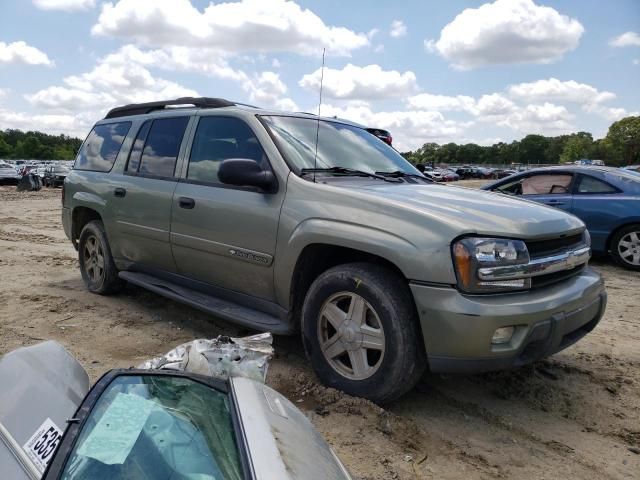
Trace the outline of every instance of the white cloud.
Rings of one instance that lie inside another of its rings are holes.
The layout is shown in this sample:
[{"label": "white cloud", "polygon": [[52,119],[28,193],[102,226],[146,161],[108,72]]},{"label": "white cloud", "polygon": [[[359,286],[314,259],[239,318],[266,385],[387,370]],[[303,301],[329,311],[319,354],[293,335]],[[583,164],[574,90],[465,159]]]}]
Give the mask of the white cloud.
[{"label": "white cloud", "polygon": [[640,59],[635,59],[632,61],[633,65],[640,65]]},{"label": "white cloud", "polygon": [[192,46],[212,48],[222,48],[231,53],[250,51],[259,52],[290,51],[305,55],[320,55],[324,46],[331,55],[349,55],[351,51],[370,44],[365,33],[357,33],[344,27],[328,26],[313,12],[291,1],[281,0],[244,0],[236,2],[210,4],[202,12],[193,6],[189,0],[120,0],[115,3],[104,3],[97,23],[92,29],[92,33],[131,39],[144,45],[155,46]]},{"label": "white cloud", "polygon": [[616,37],[609,42],[609,45],[615,47],[640,46],[640,35],[636,32],[628,31]]},{"label": "white cloud", "polygon": [[475,114],[486,117],[490,117],[507,114],[513,111],[516,107],[514,103],[499,93],[492,93],[494,94],[483,95],[476,103],[475,110]]},{"label": "white cloud", "polygon": [[11,63],[19,63],[31,65],[40,65],[53,66],[53,63],[46,54],[38,49],[27,44],[23,41],[18,41],[11,43],[0,42],[0,65]]},{"label": "white cloud", "polygon": [[27,95],[28,101],[39,108],[50,109],[64,111],[76,111],[93,107],[114,104],[115,100],[111,95],[105,92],[94,92],[71,88],[52,86],[41,90],[31,95]]},{"label": "white cloud", "polygon": [[451,22],[442,29],[439,39],[424,41],[427,49],[438,53],[459,69],[470,69],[486,65],[524,63],[549,63],[559,59],[566,52],[576,48],[584,29],[580,22],[561,14],[551,7],[538,6],[531,0],[496,0],[496,2],[484,4],[478,8],[469,8],[464,10]]},{"label": "white cloud", "polygon": [[70,76],[64,79],[65,86],[52,86],[25,97],[34,106],[59,112],[76,112],[90,109],[103,112],[107,109],[119,104],[134,103],[186,96],[198,96],[197,92],[171,81],[160,78],[154,75],[142,65],[121,51],[104,58],[89,72],[78,75]]},{"label": "white cloud", "polygon": [[473,97],[460,95],[455,96],[437,95],[426,93],[422,93],[408,98],[407,103],[411,108],[423,110],[452,111],[465,111],[471,113],[474,111],[476,102]]},{"label": "white cloud", "polygon": [[389,33],[391,37],[397,38],[405,36],[407,33],[407,28],[403,21],[401,20],[394,20],[391,24],[390,29],[390,33]]},{"label": "white cloud", "polygon": [[95,0],[33,0],[33,4],[37,7],[44,10],[62,10],[66,11],[85,10],[95,7]]},{"label": "white cloud", "polygon": [[606,107],[601,105],[595,104],[597,105],[591,105],[584,108],[585,111],[599,115],[607,120],[611,122],[619,120],[627,116],[634,116],[639,115],[639,112],[628,112],[625,108],[619,107]]},{"label": "white cloud", "polygon": [[322,104],[322,115],[330,117],[335,116],[339,118],[348,119],[366,126],[386,129],[390,130],[394,138],[394,145],[401,151],[414,149],[429,141],[445,143],[462,137],[466,128],[470,127],[470,122],[457,122],[446,119],[440,112],[411,110],[401,111],[373,111],[370,105],[365,102],[349,102],[344,108],[328,104]]},{"label": "white cloud", "polygon": [[97,118],[95,114],[86,113],[74,115],[68,114],[42,114],[34,115],[30,113],[18,112],[0,108],[0,130],[9,128],[18,129],[25,131],[40,131],[48,133],[57,134],[63,133],[72,136],[84,138]]},{"label": "white cloud", "polygon": [[407,98],[407,104],[412,108],[423,110],[450,111],[462,111],[477,116],[496,115],[500,115],[508,113],[514,109],[514,103],[500,94],[496,93],[488,95],[484,95],[478,100],[472,97],[461,95],[454,96],[436,95],[427,93],[426,92]]},{"label": "white cloud", "polygon": [[533,134],[556,135],[564,134],[575,131],[575,127],[571,122],[574,117],[567,109],[566,107],[546,102],[543,105],[531,104],[524,107],[517,107],[512,112],[497,118],[495,117],[484,119],[487,121],[495,122],[497,125],[507,127],[522,134]]},{"label": "white cloud", "polygon": [[234,69],[228,64],[224,53],[216,49],[168,46],[159,49],[143,50],[133,45],[125,45],[116,52],[109,55],[105,58],[105,63],[126,63],[130,62],[149,67],[154,67],[166,70],[198,73],[218,78],[242,81],[247,80],[247,75],[242,71]]},{"label": "white cloud", "polygon": [[0,88],[0,100],[5,97],[7,96],[10,91],[10,89],[6,88]]},{"label": "white cloud", "polygon": [[296,111],[300,109],[292,99],[285,97],[287,92],[287,88],[276,72],[265,71],[251,80],[244,81],[243,89],[249,93],[249,101],[257,103],[259,107],[272,108],[289,111]]},{"label": "white cloud", "polygon": [[579,83],[573,80],[565,81],[561,81],[555,78],[550,78],[528,83],[522,83],[509,86],[508,91],[511,97],[527,101],[553,100],[558,101],[572,102],[582,104],[596,104],[615,99],[617,95],[608,91],[600,91],[594,87],[583,83]]},{"label": "white cloud", "polygon": [[[323,91],[323,96],[327,98],[346,99],[380,99],[392,97],[404,96],[413,93],[417,88],[416,77],[414,73],[410,71],[402,73],[395,70],[384,70],[378,65],[374,64],[361,67],[348,64],[341,70],[329,68],[324,68]],[[309,90],[317,91],[320,85],[321,69],[317,69],[314,73],[304,75],[299,82],[300,86]]]}]

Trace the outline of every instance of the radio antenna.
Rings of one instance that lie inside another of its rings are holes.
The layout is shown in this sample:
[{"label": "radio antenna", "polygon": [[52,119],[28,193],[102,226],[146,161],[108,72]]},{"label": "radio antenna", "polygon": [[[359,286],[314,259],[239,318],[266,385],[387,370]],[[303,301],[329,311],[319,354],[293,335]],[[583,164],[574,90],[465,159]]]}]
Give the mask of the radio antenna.
[{"label": "radio antenna", "polygon": [[317,120],[316,139],[315,146],[314,165],[313,176],[313,182],[316,183],[316,171],[317,163],[318,147],[319,135],[320,119],[322,99],[323,79],[325,60],[325,48],[323,48],[322,60],[321,73],[320,85],[319,96],[318,115]]}]

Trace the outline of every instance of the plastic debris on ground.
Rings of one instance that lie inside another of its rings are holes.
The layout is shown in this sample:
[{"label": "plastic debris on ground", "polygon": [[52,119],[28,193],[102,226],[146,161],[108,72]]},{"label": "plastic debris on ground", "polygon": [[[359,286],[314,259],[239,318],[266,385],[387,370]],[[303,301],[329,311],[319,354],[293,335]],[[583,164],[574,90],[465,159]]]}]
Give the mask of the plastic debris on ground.
[{"label": "plastic debris on ground", "polygon": [[17,187],[16,186],[17,191],[39,191],[42,187],[42,182],[39,176],[32,174],[25,174],[19,181]]},{"label": "plastic debris on ground", "polygon": [[244,377],[265,383],[268,364],[274,353],[272,345],[273,338],[269,332],[255,335],[239,338],[224,336],[219,336],[213,339],[198,339],[180,345],[162,356],[144,362],[137,368],[144,369],[168,369],[195,373],[225,380],[231,377]]}]

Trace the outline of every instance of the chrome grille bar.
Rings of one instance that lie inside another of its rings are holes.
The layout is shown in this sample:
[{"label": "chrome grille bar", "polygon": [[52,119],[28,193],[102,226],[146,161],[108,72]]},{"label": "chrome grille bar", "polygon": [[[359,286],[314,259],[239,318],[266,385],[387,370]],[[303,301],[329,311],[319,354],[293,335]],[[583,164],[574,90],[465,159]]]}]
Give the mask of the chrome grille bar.
[{"label": "chrome grille bar", "polygon": [[490,267],[486,267],[478,269],[478,276],[480,280],[487,281],[493,281],[529,278],[572,269],[583,264],[587,263],[591,255],[591,250],[589,246],[585,246],[580,248],[559,254],[551,256],[533,259],[529,263],[517,265]]}]

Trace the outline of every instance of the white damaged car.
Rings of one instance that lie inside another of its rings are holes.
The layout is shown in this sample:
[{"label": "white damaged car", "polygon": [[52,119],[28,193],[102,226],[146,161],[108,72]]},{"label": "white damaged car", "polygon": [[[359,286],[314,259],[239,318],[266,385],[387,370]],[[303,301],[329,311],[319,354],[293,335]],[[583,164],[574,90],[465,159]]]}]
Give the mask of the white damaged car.
[{"label": "white damaged car", "polygon": [[[350,479],[349,474],[326,442],[303,413],[284,397],[258,380],[239,376],[218,378],[193,372],[192,364],[201,364],[205,369],[232,372],[237,355],[224,356],[212,351],[199,351],[192,345],[163,357],[164,366],[147,362],[146,368],[110,370],[90,388],[87,374],[79,363],[56,342],[46,342],[11,352],[0,359],[0,457],[0,470],[3,479],[146,480],[336,479]],[[219,361],[227,362],[220,369]]]}]

